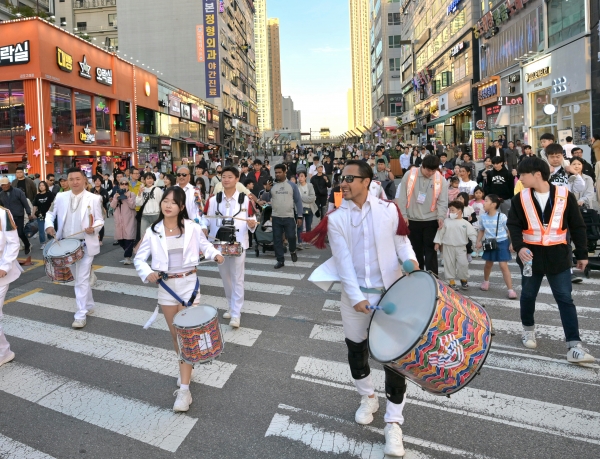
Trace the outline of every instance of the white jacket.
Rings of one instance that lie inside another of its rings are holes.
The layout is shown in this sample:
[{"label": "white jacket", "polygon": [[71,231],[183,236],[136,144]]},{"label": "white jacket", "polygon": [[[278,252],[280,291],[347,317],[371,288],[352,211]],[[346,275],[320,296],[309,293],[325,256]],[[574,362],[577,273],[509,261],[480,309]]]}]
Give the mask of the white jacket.
[{"label": "white jacket", "polygon": [[[20,277],[23,270],[17,260],[20,243],[17,230],[11,214],[9,210],[0,206],[0,270],[6,271],[7,275],[0,279],[0,286],[6,285]],[[11,230],[7,229],[10,227],[14,228]]]},{"label": "white jacket", "polygon": [[[96,195],[84,190],[82,200],[78,209],[82,231],[90,226],[88,209],[93,217],[94,234],[83,233],[77,236],[79,239],[83,234],[87,249],[87,253],[91,256],[94,256],[100,252],[100,247],[98,235],[104,224],[102,209],[102,199],[100,195]],[[55,219],[58,219],[58,229],[56,233],[56,239],[60,240],[66,236],[63,232],[67,214],[70,204],[70,199],[72,195],[72,191],[62,192],[57,194],[50,210],[46,213],[44,230],[54,226]]]},{"label": "white jacket", "polygon": [[144,188],[142,193],[136,196],[136,207],[140,207],[143,205],[147,195],[152,192],[152,196],[148,200],[143,210],[143,215],[158,215],[160,212],[160,201],[162,200],[163,192],[160,188],[155,185],[150,188]]},{"label": "white jacket", "polygon": [[[134,265],[138,274],[144,283],[148,283],[147,276],[153,272],[168,272],[168,252],[163,220],[156,225],[157,234],[153,232],[151,226],[147,229],[141,242],[134,260]],[[184,220],[184,246],[183,251],[184,261],[184,268],[194,269],[199,264],[199,254],[201,250],[207,259],[213,260],[220,254],[206,238],[200,226],[190,220]],[[152,257],[151,266],[146,262],[151,255]]]},{"label": "white jacket", "polygon": [[[237,230],[236,235],[236,241],[240,243],[245,251],[249,246],[249,241],[248,230],[252,233],[254,233],[256,226],[252,229],[248,227],[247,223],[241,220],[234,220],[234,224]],[[214,218],[207,218],[209,230],[209,235],[214,238],[222,225],[222,220]],[[255,216],[248,217],[248,209],[250,205],[249,198],[245,195],[242,207],[242,211],[235,217],[257,221]],[[216,195],[210,198],[208,208],[207,217],[215,217],[217,209]],[[240,192],[236,191],[233,196],[233,211],[232,215],[236,213],[239,209],[238,199]],[[225,212],[225,198],[223,195],[223,200],[219,207],[221,213]]]}]

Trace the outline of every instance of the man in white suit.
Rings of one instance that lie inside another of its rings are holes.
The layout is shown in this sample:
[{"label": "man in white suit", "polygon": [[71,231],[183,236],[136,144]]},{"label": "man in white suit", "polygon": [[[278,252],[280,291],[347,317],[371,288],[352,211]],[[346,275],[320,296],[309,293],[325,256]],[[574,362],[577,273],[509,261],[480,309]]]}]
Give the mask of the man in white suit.
[{"label": "man in white suit", "polygon": [[[86,191],[87,178],[80,168],[70,168],[67,179],[71,191],[60,193],[56,196],[52,209],[46,215],[45,232],[59,241],[65,237],[78,239],[84,242],[84,257],[79,261],[70,267],[75,281],[75,294],[77,307],[72,328],[83,328],[86,324],[86,316],[94,311],[94,302],[90,282],[90,274],[94,256],[100,252],[98,234],[104,224],[102,209],[101,197]],[[54,225],[56,219],[59,231],[55,232]]]},{"label": "man in white suit", "polygon": [[[408,227],[395,203],[378,198],[369,192],[373,171],[367,162],[351,160],[347,163],[340,178],[341,188],[344,200],[339,208],[328,215],[326,224],[305,236],[305,240],[323,241],[325,235],[317,234],[327,226],[327,233],[333,257],[311,274],[311,280],[318,283],[324,280],[339,279],[342,285],[341,312],[349,363],[355,386],[362,399],[355,416],[356,423],[370,424],[379,405],[370,373],[368,345],[368,329],[372,312],[367,306],[377,304],[383,292],[402,276],[401,261],[410,259],[417,268],[416,256],[408,238]],[[385,420],[387,424],[384,430],[386,442],[385,453],[390,456],[404,456],[401,426],[404,420],[402,413],[405,401],[406,382],[404,377],[384,365],[387,402]]]},{"label": "man in white suit", "polygon": [[15,355],[10,349],[10,345],[6,339],[3,330],[1,320],[3,315],[2,312],[4,301],[10,283],[18,278],[23,270],[17,260],[20,244],[19,237],[16,225],[9,210],[0,206],[0,366],[14,359]]}]

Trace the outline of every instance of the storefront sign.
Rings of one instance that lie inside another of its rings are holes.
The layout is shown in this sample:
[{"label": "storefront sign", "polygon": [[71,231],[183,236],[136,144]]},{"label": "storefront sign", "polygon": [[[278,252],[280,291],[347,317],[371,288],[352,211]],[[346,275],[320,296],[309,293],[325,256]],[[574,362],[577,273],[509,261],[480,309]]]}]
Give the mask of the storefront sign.
[{"label": "storefront sign", "polygon": [[163,150],[171,150],[171,139],[166,139],[162,138],[164,139],[160,139],[160,149]]},{"label": "storefront sign", "polygon": [[464,42],[460,42],[452,48],[451,49],[450,53],[450,57],[454,57],[458,55],[464,48]]},{"label": "storefront sign", "polygon": [[486,121],[482,120],[478,120],[476,123],[476,125],[477,129],[484,130],[486,129],[487,125]]},{"label": "storefront sign", "polygon": [[208,128],[207,133],[208,140],[210,140],[214,141],[215,139],[215,129],[209,129]]},{"label": "storefront sign", "polygon": [[484,160],[487,145],[487,139],[485,131],[474,131],[472,137],[472,143],[473,161],[480,161]]},{"label": "storefront sign", "polygon": [[79,137],[82,142],[86,144],[90,144],[95,142],[95,134],[92,134],[88,124],[86,126],[83,131],[84,132],[80,132]]},{"label": "storefront sign", "polygon": [[502,106],[503,105],[523,105],[523,96],[521,95],[517,95],[513,96],[509,96],[499,97],[498,100],[498,105]]},{"label": "storefront sign", "polygon": [[438,97],[439,115],[440,116],[442,116],[448,114],[448,93],[446,93]]},{"label": "storefront sign", "polygon": [[475,39],[477,39],[481,36],[488,38],[498,33],[499,27],[513,17],[525,7],[529,0],[504,0],[493,12],[489,12],[480,19],[473,28]]},{"label": "storefront sign", "polygon": [[213,123],[219,123],[220,119],[220,116],[218,110],[214,109],[212,112]]},{"label": "storefront sign", "polygon": [[181,99],[170,93],[169,98],[169,114],[175,116],[179,117],[181,114]]},{"label": "storefront sign", "polygon": [[450,4],[448,5],[447,10],[447,15],[450,15],[454,13],[458,10],[458,7],[462,0],[452,0]]},{"label": "storefront sign", "polygon": [[552,80],[553,90],[553,94],[559,94],[567,91],[567,78],[563,76],[563,77],[556,78]]},{"label": "storefront sign", "polygon": [[91,73],[90,75],[91,67],[87,62],[86,56],[84,54],[83,59],[79,64],[80,68],[79,76],[87,79],[91,79]]},{"label": "storefront sign", "polygon": [[495,105],[487,107],[486,108],[486,115],[489,116],[496,115],[500,113],[501,106],[499,105]]},{"label": "storefront sign", "polygon": [[207,120],[208,123],[212,123],[212,109],[208,108],[206,108]]},{"label": "storefront sign", "polygon": [[451,111],[466,105],[471,104],[471,82],[467,82],[449,91],[448,102],[448,110]]},{"label": "storefront sign", "polygon": [[197,60],[200,64],[205,62],[205,56],[204,39],[205,41],[204,32],[204,25],[196,25],[196,34],[197,56]]},{"label": "storefront sign", "polygon": [[477,87],[477,91],[479,106],[487,105],[491,103],[495,103],[499,94],[500,82],[500,77],[492,77],[492,79],[485,84]]},{"label": "storefront sign", "polygon": [[97,82],[108,86],[112,86],[113,82],[113,77],[112,70],[110,69],[106,69],[98,67],[96,69],[96,80]]},{"label": "storefront sign", "polygon": [[217,5],[217,0],[203,0],[204,34],[205,66],[206,98],[217,98],[221,96],[220,79],[219,39],[218,34]]},{"label": "storefront sign", "polygon": [[550,73],[550,67],[548,66],[530,73],[526,73],[525,76],[525,81],[529,83],[530,82],[537,79],[542,78],[549,75]]},{"label": "storefront sign", "polygon": [[149,148],[150,146],[150,136],[146,135],[138,135],[137,140],[138,138],[138,148]]},{"label": "storefront sign", "polygon": [[181,106],[181,118],[187,119],[191,119],[191,109],[189,104],[182,103]]},{"label": "storefront sign", "polygon": [[203,124],[206,124],[207,122],[207,112],[205,108],[203,107],[198,107],[199,117],[199,122]]},{"label": "storefront sign", "polygon": [[520,73],[514,73],[508,77],[508,82],[512,84],[512,83],[516,83],[520,81]]},{"label": "storefront sign", "polygon": [[60,69],[68,73],[72,72],[73,68],[73,57],[61,49],[62,48],[57,47],[57,63]]},{"label": "storefront sign", "polygon": [[30,59],[30,55],[29,40],[28,40],[21,43],[17,43],[13,45],[7,45],[0,47],[0,67],[5,66],[17,65],[29,63]]},{"label": "storefront sign", "polygon": [[200,121],[199,108],[196,104],[191,104],[191,117],[192,121],[198,122]]}]

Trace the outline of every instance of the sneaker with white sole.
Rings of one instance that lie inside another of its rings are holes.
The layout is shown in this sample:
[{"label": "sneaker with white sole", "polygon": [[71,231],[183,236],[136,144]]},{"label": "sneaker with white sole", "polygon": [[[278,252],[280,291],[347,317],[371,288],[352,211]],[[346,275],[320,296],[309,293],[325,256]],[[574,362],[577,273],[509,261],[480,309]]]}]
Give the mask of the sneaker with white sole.
[{"label": "sneaker with white sole", "polygon": [[385,442],[384,454],[389,456],[400,457],[405,455],[405,450],[403,445],[402,436],[402,431],[400,427],[397,423],[387,423],[386,427],[384,428]]},{"label": "sneaker with white sole", "polygon": [[360,405],[356,412],[355,417],[355,421],[359,424],[366,425],[370,424],[373,420],[373,413],[377,412],[379,408],[379,402],[376,394],[372,399],[368,395],[364,395],[361,399]]},{"label": "sneaker with white sole", "polygon": [[11,361],[15,358],[15,353],[11,351],[9,351],[7,355],[4,357],[0,358],[0,366]]},{"label": "sneaker with white sole", "polygon": [[240,326],[241,318],[239,317],[232,317],[230,320],[229,325],[233,328],[239,328]]},{"label": "sneaker with white sole", "polygon": [[578,343],[575,347],[571,347],[568,352],[567,357],[568,362],[575,363],[595,363],[595,358],[589,354],[589,350],[583,347],[581,343]]},{"label": "sneaker with white sole", "polygon": [[191,404],[193,400],[192,399],[191,393],[189,389],[179,389],[174,392],[173,396],[176,395],[176,400],[173,407],[173,412],[184,412],[188,411]]},{"label": "sneaker with white sole", "polygon": [[231,310],[229,309],[224,313],[223,314],[223,318],[226,319],[231,319]]},{"label": "sneaker with white sole", "polygon": [[537,346],[535,331],[523,331],[522,342],[525,347],[531,349],[535,349]]},{"label": "sneaker with white sole", "polygon": [[86,319],[75,319],[72,324],[72,328],[75,328],[80,329],[85,327],[86,325]]},{"label": "sneaker with white sole", "polygon": [[129,265],[133,264],[133,262],[131,258],[125,258],[124,262],[122,263],[125,265]]},{"label": "sneaker with white sole", "polygon": [[[177,379],[177,387],[180,387],[181,385],[181,376],[179,375]],[[193,376],[194,369],[192,369],[192,373],[191,376]]]}]

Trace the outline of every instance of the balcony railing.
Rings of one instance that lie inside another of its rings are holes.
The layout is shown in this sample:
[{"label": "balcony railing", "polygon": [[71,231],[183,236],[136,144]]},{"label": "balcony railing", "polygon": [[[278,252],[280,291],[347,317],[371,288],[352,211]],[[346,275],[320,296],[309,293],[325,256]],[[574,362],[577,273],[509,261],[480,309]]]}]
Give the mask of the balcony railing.
[{"label": "balcony railing", "polygon": [[99,8],[116,6],[118,0],[75,0],[73,8],[76,9],[82,9]]}]

